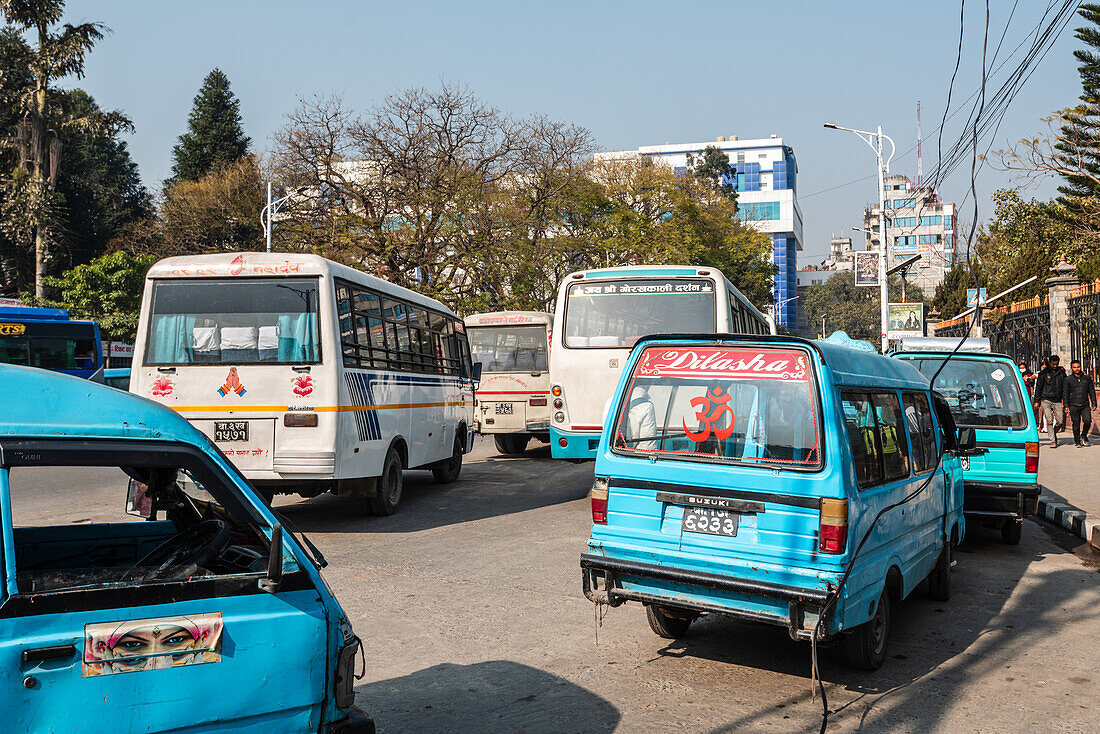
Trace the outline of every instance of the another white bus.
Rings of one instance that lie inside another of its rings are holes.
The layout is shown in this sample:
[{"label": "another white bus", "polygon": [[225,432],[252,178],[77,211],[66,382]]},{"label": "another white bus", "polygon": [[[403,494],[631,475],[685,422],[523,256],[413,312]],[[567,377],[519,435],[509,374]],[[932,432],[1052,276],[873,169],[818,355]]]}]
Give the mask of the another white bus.
[{"label": "another white bus", "polygon": [[631,266],[575,272],[566,277],[559,288],[556,309],[556,332],[551,351],[551,450],[554,458],[574,460],[593,459],[598,448],[605,406],[615,389],[630,350],[638,339],[647,335],[671,333],[697,334],[702,333],[775,334],[775,323],[756,308],[716,269],[684,266]]},{"label": "another white bus", "polygon": [[475,409],[476,432],[493,435],[497,449],[501,454],[516,455],[524,452],[532,437],[549,442],[549,346],[553,317],[547,313],[528,311],[507,311],[479,314],[466,317],[465,321],[473,360],[482,364],[482,375],[477,391],[477,405]]},{"label": "another white bus", "polygon": [[209,437],[264,494],[295,493],[308,497],[326,491],[357,497],[364,512],[392,515],[402,497],[402,469],[430,469],[438,482],[449,483],[459,478],[463,453],[471,448],[474,374],[464,324],[450,309],[435,300],[317,256],[248,253],[169,258],[152,266],[145,284],[130,389],[178,411]]}]

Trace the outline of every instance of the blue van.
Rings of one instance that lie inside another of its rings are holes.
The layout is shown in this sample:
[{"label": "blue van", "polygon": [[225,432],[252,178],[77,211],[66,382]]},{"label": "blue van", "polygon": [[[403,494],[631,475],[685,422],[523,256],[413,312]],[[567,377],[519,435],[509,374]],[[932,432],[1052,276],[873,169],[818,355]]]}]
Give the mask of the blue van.
[{"label": "blue van", "polygon": [[[977,446],[972,455],[961,457],[964,479],[964,510],[967,516],[1000,529],[1003,542],[1015,545],[1021,541],[1023,519],[1036,513],[1040,491],[1038,480],[1039,452],[1040,445],[1037,421],[1023,377],[1011,356],[990,353],[988,339],[967,339],[939,373],[933,388],[945,397],[958,427],[973,429]],[[950,338],[922,338],[902,341],[902,351],[892,354],[898,359],[907,360],[931,380],[960,341]]]},{"label": "blue van", "polygon": [[[286,530],[243,477],[200,432],[170,410],[117,389],[38,369],[0,365],[0,626],[0,701],[5,731],[158,732],[311,732],[342,734],[374,732],[372,719],[354,707],[354,666],[361,646],[346,616],[321,577],[316,553]],[[103,523],[72,514],[74,506],[98,520],[117,506],[119,517]],[[117,484],[117,503],[103,504],[100,492]]]},{"label": "blue van", "polygon": [[905,363],[831,341],[813,342],[791,337],[702,335],[649,337],[639,343],[632,352],[609,411],[596,462],[589,549],[581,558],[583,589],[588,599],[612,606],[635,600],[645,605],[650,626],[661,637],[684,635],[694,619],[711,612],[783,626],[795,640],[841,638],[851,664],[873,670],[884,662],[891,608],[927,578],[933,598],[947,599],[953,545],[963,539],[962,486],[957,443],[949,413],[920,372]]}]

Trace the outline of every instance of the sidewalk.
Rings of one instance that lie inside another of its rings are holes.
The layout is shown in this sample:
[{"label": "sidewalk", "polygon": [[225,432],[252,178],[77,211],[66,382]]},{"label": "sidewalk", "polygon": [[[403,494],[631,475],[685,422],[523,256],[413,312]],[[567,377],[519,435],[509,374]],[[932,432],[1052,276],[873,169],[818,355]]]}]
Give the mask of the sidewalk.
[{"label": "sidewalk", "polygon": [[1040,442],[1039,482],[1042,487],[1038,512],[1048,520],[1085,539],[1093,546],[1100,549],[1100,436],[1092,435],[1093,446],[1085,448],[1074,448],[1071,431],[1059,434],[1059,448],[1049,449],[1044,440]]}]

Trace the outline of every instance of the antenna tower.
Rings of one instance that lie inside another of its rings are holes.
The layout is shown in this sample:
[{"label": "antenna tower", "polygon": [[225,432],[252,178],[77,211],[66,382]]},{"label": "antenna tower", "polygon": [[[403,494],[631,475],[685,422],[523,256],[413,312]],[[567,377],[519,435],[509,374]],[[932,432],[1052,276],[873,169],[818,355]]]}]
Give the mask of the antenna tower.
[{"label": "antenna tower", "polygon": [[917,184],[918,188],[923,186],[923,173],[922,166],[921,143],[921,127],[920,106],[920,102],[918,99],[916,108],[917,122]]}]

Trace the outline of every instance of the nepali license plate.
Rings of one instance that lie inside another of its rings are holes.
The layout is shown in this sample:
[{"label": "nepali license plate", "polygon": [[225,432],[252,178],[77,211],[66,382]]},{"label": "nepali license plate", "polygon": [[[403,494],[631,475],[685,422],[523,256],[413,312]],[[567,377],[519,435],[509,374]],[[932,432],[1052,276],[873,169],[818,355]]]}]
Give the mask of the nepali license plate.
[{"label": "nepali license plate", "polygon": [[689,532],[735,537],[738,529],[740,513],[717,509],[686,507],[682,519],[682,531]]},{"label": "nepali license plate", "polygon": [[249,439],[249,423],[246,421],[214,421],[214,440],[216,443],[225,442],[247,442]]},{"label": "nepali license plate", "polygon": [[514,414],[514,407],[512,403],[497,403],[495,407],[495,415],[510,415]]}]

